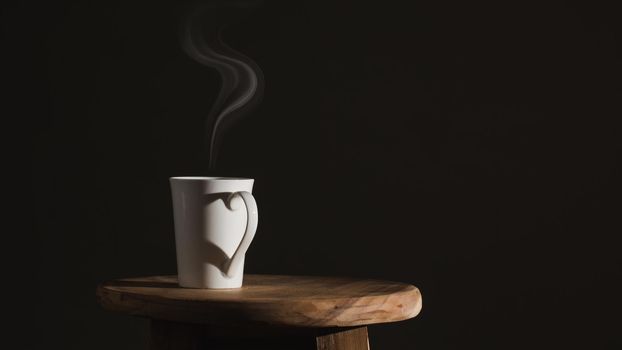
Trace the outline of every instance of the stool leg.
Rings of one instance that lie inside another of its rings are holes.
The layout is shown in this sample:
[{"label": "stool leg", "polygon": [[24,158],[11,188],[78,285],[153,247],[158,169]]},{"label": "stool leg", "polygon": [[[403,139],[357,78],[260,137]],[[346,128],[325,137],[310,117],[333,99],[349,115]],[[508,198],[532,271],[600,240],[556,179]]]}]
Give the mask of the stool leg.
[{"label": "stool leg", "polygon": [[288,331],[277,328],[244,328],[218,327],[158,320],[151,320],[151,327],[148,345],[148,350],[316,350],[316,339],[314,331],[310,330],[292,334]]},{"label": "stool leg", "polygon": [[200,346],[200,337],[201,329],[197,326],[187,324],[163,321],[152,320],[148,345],[148,350],[197,350]]},{"label": "stool leg", "polygon": [[358,328],[350,329],[343,331],[330,333],[325,335],[321,335],[316,337],[317,350],[369,350],[369,345],[367,327],[360,327]]},{"label": "stool leg", "polygon": [[152,320],[148,346],[148,350],[278,350],[369,350],[367,327],[363,327],[344,329],[300,329],[295,332],[278,329],[253,329],[231,328],[216,328],[203,325],[172,322],[166,321]]}]

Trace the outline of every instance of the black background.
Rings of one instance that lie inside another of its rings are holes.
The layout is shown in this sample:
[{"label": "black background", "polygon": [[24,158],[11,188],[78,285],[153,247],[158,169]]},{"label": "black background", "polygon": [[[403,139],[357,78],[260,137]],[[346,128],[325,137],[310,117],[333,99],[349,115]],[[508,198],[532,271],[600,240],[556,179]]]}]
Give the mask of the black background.
[{"label": "black background", "polygon": [[363,2],[270,1],[225,33],[228,44],[256,60],[266,76],[264,103],[226,134],[216,169],[208,172],[203,123],[219,85],[218,74],[183,55],[178,40],[179,21],[189,4],[173,1],[38,2],[7,4],[2,13],[4,50],[19,116],[28,121],[32,137],[31,194],[35,204],[28,222],[35,227],[38,251],[37,348],[143,349],[148,321],[102,311],[93,295],[98,282],[121,277],[176,273],[169,176],[186,175],[246,176],[256,178],[255,192],[261,215],[258,233],[246,259],[246,273],[341,275],[396,280],[418,285],[424,296],[423,312],[414,320],[370,327],[372,349],[470,349],[621,348],[620,295],[620,150],[622,30],[614,2],[540,2],[536,4],[497,1]]}]

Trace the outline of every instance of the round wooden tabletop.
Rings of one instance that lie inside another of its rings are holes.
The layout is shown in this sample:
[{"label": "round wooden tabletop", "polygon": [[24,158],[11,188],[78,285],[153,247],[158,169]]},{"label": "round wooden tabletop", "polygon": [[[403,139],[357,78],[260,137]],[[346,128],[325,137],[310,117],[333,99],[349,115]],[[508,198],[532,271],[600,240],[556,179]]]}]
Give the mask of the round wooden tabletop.
[{"label": "round wooden tabletop", "polygon": [[238,289],[192,289],[178,287],[176,276],[160,276],[122,279],[103,283],[98,287],[97,292],[100,303],[109,310],[161,320],[229,326],[261,324],[271,326],[298,327],[346,327],[398,321],[412,318],[420,312],[422,303],[419,290],[413,285],[378,280],[328,277],[266,275],[245,275],[243,287]]}]

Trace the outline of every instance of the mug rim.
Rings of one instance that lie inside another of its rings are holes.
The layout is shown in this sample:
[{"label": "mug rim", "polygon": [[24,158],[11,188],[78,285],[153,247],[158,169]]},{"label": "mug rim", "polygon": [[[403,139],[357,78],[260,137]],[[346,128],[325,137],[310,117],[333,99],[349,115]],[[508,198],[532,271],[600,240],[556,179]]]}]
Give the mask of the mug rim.
[{"label": "mug rim", "polygon": [[232,177],[212,176],[172,176],[174,177],[169,177],[170,180],[175,180],[198,181],[221,181],[242,180],[253,180],[252,178],[236,177]]}]

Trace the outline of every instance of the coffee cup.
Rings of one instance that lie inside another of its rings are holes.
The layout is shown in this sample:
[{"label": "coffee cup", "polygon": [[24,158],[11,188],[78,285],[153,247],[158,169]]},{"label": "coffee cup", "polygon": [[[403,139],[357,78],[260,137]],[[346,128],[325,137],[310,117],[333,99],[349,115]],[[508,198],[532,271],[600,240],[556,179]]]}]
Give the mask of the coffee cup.
[{"label": "coffee cup", "polygon": [[178,281],[180,287],[220,289],[242,287],[245,255],[254,237],[258,223],[258,210],[252,191],[254,180],[247,178],[215,177],[170,177],[173,204]]}]

